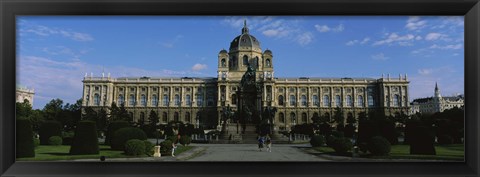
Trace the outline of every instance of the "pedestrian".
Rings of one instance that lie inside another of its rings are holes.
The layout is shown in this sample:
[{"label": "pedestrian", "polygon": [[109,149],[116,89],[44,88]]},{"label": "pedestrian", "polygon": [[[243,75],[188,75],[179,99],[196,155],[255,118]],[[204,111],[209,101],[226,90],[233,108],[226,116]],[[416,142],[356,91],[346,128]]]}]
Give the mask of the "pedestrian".
[{"label": "pedestrian", "polygon": [[258,139],[258,145],[259,151],[262,151],[262,149],[264,145],[264,137],[260,136]]},{"label": "pedestrian", "polygon": [[266,150],[269,152],[271,152],[272,141],[270,137],[267,135],[266,140]]},{"label": "pedestrian", "polygon": [[175,157],[174,152],[175,154],[175,150],[177,147],[174,141],[172,144],[172,151],[171,156],[174,157]]}]

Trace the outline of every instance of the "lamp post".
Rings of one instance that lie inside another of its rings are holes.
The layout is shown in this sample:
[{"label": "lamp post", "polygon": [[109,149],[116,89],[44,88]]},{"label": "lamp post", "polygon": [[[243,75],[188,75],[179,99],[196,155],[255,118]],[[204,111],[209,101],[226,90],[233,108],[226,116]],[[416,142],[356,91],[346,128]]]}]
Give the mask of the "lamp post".
[{"label": "lamp post", "polygon": [[160,148],[161,146],[159,144],[159,139],[160,133],[161,133],[159,128],[157,127],[156,131],[157,129],[156,144],[154,153],[154,157],[161,157]]}]

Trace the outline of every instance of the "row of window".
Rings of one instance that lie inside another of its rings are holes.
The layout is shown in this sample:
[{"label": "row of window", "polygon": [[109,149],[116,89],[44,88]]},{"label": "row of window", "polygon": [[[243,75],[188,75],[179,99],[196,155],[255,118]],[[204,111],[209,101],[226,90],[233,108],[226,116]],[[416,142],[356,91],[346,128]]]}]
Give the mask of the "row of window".
[{"label": "row of window", "polygon": [[[243,58],[243,65],[248,65],[249,61],[248,56],[244,55]],[[255,64],[251,66],[254,66],[258,67],[258,61],[259,61],[258,57],[254,57],[256,58],[253,58],[252,63],[254,63]],[[235,56],[234,58],[233,56],[232,61],[230,64],[231,67],[236,67],[236,61],[237,63]],[[265,61],[266,67],[271,67],[271,61],[270,59],[266,59]],[[221,60],[221,67],[226,67],[226,60],[227,59],[223,58]]]},{"label": "row of window", "polygon": [[[173,119],[173,121],[179,122],[177,121],[182,121],[186,123],[191,123],[192,121],[191,117],[190,112],[185,112],[184,119],[185,120],[180,120],[180,113],[178,112],[174,112]],[[163,112],[162,117],[162,122],[165,123],[169,122],[169,120],[167,112]],[[147,121],[146,116],[144,112],[141,112],[140,114],[139,121],[144,122],[146,122]],[[130,112],[130,115],[133,120],[133,113]]]},{"label": "row of window", "polygon": [[[182,97],[181,99],[180,95],[176,94],[173,101],[175,106],[180,106],[182,102]],[[135,106],[136,102],[135,95],[131,94],[129,98],[129,100],[127,106]],[[163,94],[162,105],[165,106],[169,106],[170,101],[169,97],[166,93],[164,96]],[[159,106],[159,100],[157,96],[158,95],[152,95],[151,104],[153,106]],[[146,95],[142,94],[140,97],[140,106],[147,106],[147,101]],[[197,94],[197,106],[203,106],[204,102],[204,100],[203,95],[199,94],[198,96]],[[192,99],[191,97],[188,93],[185,97],[185,105],[187,106],[191,106],[192,104]],[[125,104],[125,98],[121,93],[118,97],[118,105]],[[207,102],[207,106],[213,106],[214,100],[213,102],[213,98],[209,97],[208,96]],[[98,106],[100,102],[98,100],[98,104],[97,102],[94,103]]]},{"label": "row of window", "polygon": [[[328,95],[324,95],[323,98],[323,106],[326,107],[331,107],[330,98]],[[357,106],[359,107],[363,107],[364,105],[364,100],[363,96],[359,95],[357,98]],[[336,95],[335,98],[335,105],[336,107],[340,107],[342,105],[342,101],[340,95]],[[313,95],[312,98],[313,105],[318,106],[320,105],[319,97],[317,95]],[[352,96],[348,95],[346,97],[346,106],[350,106],[349,107],[353,106],[353,103]],[[300,99],[300,105],[303,106],[307,106],[307,97],[303,94]],[[294,95],[290,95],[289,104],[291,106],[295,106],[296,104],[296,96]],[[372,95],[369,95],[368,98],[367,103],[368,101],[368,106],[374,106],[374,100]],[[283,95],[279,95],[278,100],[278,105],[283,106],[284,104],[284,99]]]}]

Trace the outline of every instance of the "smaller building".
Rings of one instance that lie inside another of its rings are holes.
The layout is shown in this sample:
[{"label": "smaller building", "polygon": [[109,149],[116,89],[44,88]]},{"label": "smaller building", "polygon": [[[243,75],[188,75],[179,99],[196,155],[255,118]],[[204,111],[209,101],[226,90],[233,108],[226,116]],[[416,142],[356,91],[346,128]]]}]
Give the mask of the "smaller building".
[{"label": "smaller building", "polygon": [[34,89],[31,89],[24,86],[17,85],[16,88],[16,102],[23,103],[25,99],[29,101],[30,105],[33,105],[34,91]]},{"label": "smaller building", "polygon": [[464,106],[464,97],[463,95],[459,95],[447,97],[442,97],[437,83],[436,83],[435,88],[434,95],[433,97],[421,98],[413,100],[411,104],[411,114],[420,113],[431,113],[442,112],[447,109],[450,109],[456,107],[460,108]]}]

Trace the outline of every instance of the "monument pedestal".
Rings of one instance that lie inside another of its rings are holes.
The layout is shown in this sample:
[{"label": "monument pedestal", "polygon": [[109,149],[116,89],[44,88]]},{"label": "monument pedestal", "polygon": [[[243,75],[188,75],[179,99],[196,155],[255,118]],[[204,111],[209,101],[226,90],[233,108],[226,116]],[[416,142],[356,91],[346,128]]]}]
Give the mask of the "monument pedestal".
[{"label": "monument pedestal", "polygon": [[153,147],[155,148],[154,151],[154,157],[161,157],[160,148],[161,146],[158,145],[158,146]]}]

